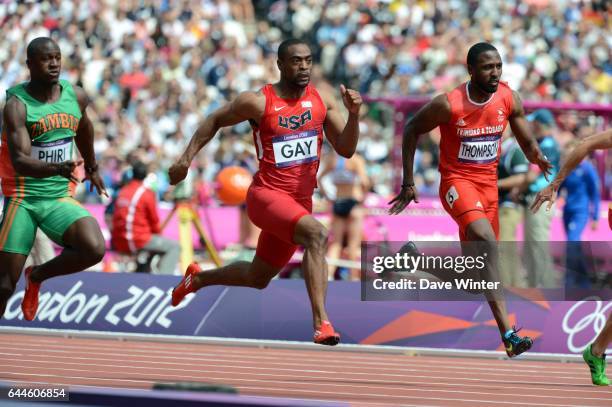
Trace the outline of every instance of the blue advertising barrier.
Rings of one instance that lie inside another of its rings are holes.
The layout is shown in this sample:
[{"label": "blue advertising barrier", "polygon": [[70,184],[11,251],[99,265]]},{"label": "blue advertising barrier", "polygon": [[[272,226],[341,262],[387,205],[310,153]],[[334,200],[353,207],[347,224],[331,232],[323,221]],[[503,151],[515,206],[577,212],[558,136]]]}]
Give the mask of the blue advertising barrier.
[{"label": "blue advertising barrier", "polygon": [[[311,341],[313,331],[310,305],[303,280],[275,280],[264,290],[236,287],[208,287],[188,297],[176,308],[170,305],[172,287],[180,281],[178,277],[141,274],[85,272],[47,280],[42,286],[39,309],[35,321],[24,321],[20,307],[23,296],[23,279],[9,302],[0,326],[45,328],[89,331],[276,340]],[[362,302],[360,284],[347,282],[331,282],[328,290],[327,308],[334,325],[341,334],[343,343],[464,349],[501,350],[499,334],[486,301],[436,302],[382,301]],[[511,322],[523,327],[522,332],[535,338],[533,352],[578,353],[593,339],[601,328],[612,305],[610,301],[557,302],[542,300],[521,300],[509,294],[508,310]]]}]

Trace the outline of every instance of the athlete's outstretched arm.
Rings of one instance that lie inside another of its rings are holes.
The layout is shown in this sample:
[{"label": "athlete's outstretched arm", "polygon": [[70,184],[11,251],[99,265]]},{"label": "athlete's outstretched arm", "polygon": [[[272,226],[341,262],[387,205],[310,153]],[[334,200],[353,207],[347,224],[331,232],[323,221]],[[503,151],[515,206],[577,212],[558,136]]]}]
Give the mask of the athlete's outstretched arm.
[{"label": "athlete's outstretched arm", "polygon": [[401,189],[398,195],[388,203],[393,205],[389,210],[390,214],[400,214],[408,204],[413,200],[418,203],[418,195],[417,190],[414,184],[413,170],[414,162],[414,157],[419,136],[432,130],[442,124],[449,123],[451,116],[451,108],[446,95],[438,95],[423,107],[406,123],[403,134],[402,145],[403,180]]},{"label": "athlete's outstretched arm", "polygon": [[612,148],[612,129],[610,129],[583,139],[569,154],[563,165],[551,184],[557,191],[561,184],[569,174],[569,173],[575,169],[586,156],[598,149],[608,149]]},{"label": "athlete's outstretched arm", "polygon": [[30,137],[26,128],[26,112],[24,104],[15,97],[11,97],[6,103],[3,113],[8,148],[13,166],[18,175],[39,178],[44,178],[59,175],[78,182],[76,178],[73,177],[72,172],[82,161],[66,161],[59,163],[50,163],[36,159],[31,157],[31,142]]},{"label": "athlete's outstretched arm", "polygon": [[86,179],[90,179],[90,193],[95,187],[99,195],[104,195],[108,197],[102,178],[99,174],[93,145],[94,141],[94,132],[93,125],[87,114],[87,107],[89,103],[89,97],[82,88],[75,86],[74,88],[82,115],[76,133],[75,141],[78,149],[84,160],[86,175]]},{"label": "athlete's outstretched arm", "polygon": [[346,89],[344,85],[340,85],[343,102],[349,113],[347,124],[345,124],[333,98],[329,95],[320,93],[327,107],[327,112],[324,124],[324,128],[326,136],[335,151],[343,157],[350,158],[355,152],[359,136],[359,112],[362,102],[359,92],[351,89]]},{"label": "athlete's outstretched arm", "polygon": [[250,119],[259,121],[265,110],[265,99],[260,92],[244,92],[231,102],[213,112],[204,121],[196,130],[184,152],[170,168],[169,171],[170,183],[174,185],[183,180],[186,176],[191,162],[196,155],[214,136],[220,128],[237,124]]},{"label": "athlete's outstretched arm", "polygon": [[538,165],[538,166],[548,181],[548,175],[553,167],[552,165],[543,154],[540,149],[536,139],[530,135],[530,134],[521,99],[517,92],[513,91],[513,110],[509,118],[509,122],[516,139],[529,162]]},{"label": "athlete's outstretched arm", "polygon": [[545,188],[538,192],[530,208],[534,213],[538,211],[541,206],[544,202],[548,201],[547,210],[550,210],[555,200],[558,189],[570,172],[574,170],[587,155],[598,149],[608,149],[612,148],[612,128],[602,132],[586,138],[581,141],[569,154],[563,165],[553,181]]}]

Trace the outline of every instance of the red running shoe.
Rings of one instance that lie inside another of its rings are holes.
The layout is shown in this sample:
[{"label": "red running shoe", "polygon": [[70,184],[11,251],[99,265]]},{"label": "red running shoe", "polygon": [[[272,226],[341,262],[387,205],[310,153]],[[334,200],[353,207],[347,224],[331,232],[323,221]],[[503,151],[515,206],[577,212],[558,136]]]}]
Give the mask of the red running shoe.
[{"label": "red running shoe", "polygon": [[314,342],[318,344],[333,346],[337,345],[340,341],[340,337],[339,333],[335,332],[333,327],[329,321],[322,321],[322,323],[318,330],[315,331],[314,336]]},{"label": "red running shoe", "polygon": [[39,292],[41,283],[36,283],[31,281],[30,277],[34,266],[31,266],[26,268],[24,273],[25,277],[25,293],[22,302],[21,306],[24,317],[26,320],[30,321],[34,320],[38,308],[39,300]]},{"label": "red running shoe", "polygon": [[172,294],[172,306],[177,306],[183,299],[186,295],[190,293],[195,292],[193,285],[193,276],[202,271],[198,264],[194,262],[189,265],[183,278],[179,284],[173,289]]}]

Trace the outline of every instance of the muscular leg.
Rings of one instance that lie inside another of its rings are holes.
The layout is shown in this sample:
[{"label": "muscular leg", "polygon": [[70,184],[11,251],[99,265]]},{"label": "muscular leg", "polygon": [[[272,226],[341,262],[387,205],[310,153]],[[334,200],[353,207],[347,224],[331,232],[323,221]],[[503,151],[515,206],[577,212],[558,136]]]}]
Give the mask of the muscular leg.
[{"label": "muscular leg", "polygon": [[327,243],[328,233],[324,226],[311,215],[306,215],[299,220],[296,226],[294,234],[294,241],[304,246],[305,250],[303,261],[304,276],[311,304],[313,316],[314,328],[318,329],[323,321],[328,319],[325,307],[325,300],[327,288],[327,267],[325,256]]},{"label": "muscular leg", "polygon": [[19,279],[25,263],[27,256],[18,253],[0,252],[0,263],[2,267],[0,271],[0,318],[4,315],[7,303],[14,292],[17,282]]},{"label": "muscular leg", "polygon": [[[327,286],[327,265],[325,259],[325,255],[327,240],[327,230],[312,215],[305,215],[298,222],[295,228],[294,237],[295,242],[304,246],[305,250],[303,261],[304,276],[312,308],[314,328],[318,329],[323,321],[328,319],[324,304]],[[283,268],[273,266],[256,256],[252,262],[236,262],[229,265],[211,270],[202,271],[194,276],[192,285],[195,290],[212,285],[242,286],[262,289],[266,287],[270,281]]]},{"label": "muscular leg", "polygon": [[[493,229],[490,223],[487,219],[481,218],[469,224],[466,230],[466,236],[468,241],[463,244],[464,250],[464,255],[480,255],[484,252],[488,253],[485,260],[485,271],[484,279],[490,282],[495,282],[502,281],[499,279],[498,260],[498,253],[496,237]],[[507,315],[506,303],[500,293],[494,293],[490,291],[484,291],[502,337],[511,328]]]},{"label": "muscular leg", "polygon": [[[274,261],[276,246],[270,246],[270,243],[278,244],[282,255],[292,254],[295,249],[294,244],[304,245],[305,252],[302,264],[307,288],[311,303],[315,330],[320,328],[323,320],[327,320],[327,315],[324,308],[324,303],[327,285],[327,265],[325,260],[328,232],[312,215],[306,214],[310,211],[312,203],[310,199],[298,201],[293,197],[280,192],[251,186],[247,195],[247,206],[248,214],[254,224],[258,225],[262,230],[258,244],[258,254],[261,259],[265,258],[269,264],[273,263],[278,267],[284,266],[290,257],[277,256],[278,262]],[[239,276],[243,275],[246,265],[234,272]],[[271,268],[267,282],[279,270]]]},{"label": "muscular leg", "polygon": [[85,217],[77,220],[64,232],[63,239],[65,247],[60,255],[45,263],[37,267],[32,271],[31,278],[33,282],[42,282],[47,279],[58,276],[70,274],[81,271],[101,261],[105,252],[105,242],[97,221],[92,217]]},{"label": "muscular leg", "polygon": [[240,286],[263,289],[269,284],[270,280],[279,273],[282,268],[271,266],[256,255],[252,262],[241,261],[232,263],[226,266],[210,270],[203,271],[194,275],[193,284],[195,290],[208,286],[215,285],[236,286]]}]

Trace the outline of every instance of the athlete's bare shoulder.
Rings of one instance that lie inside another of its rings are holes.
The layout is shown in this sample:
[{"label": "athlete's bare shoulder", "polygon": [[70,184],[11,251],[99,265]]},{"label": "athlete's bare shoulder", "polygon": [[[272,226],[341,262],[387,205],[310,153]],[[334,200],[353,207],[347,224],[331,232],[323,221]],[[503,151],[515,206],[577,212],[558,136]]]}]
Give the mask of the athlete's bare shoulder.
[{"label": "athlete's bare shoulder", "polygon": [[525,114],[522,101],[520,96],[518,92],[514,90],[511,90],[512,94],[512,98],[513,102],[511,118],[522,117],[525,115]]},{"label": "athlete's bare shoulder", "polygon": [[231,103],[231,111],[249,119],[258,120],[261,118],[265,111],[266,101],[264,93],[260,90],[256,91],[248,91],[240,93]]},{"label": "athlete's bare shoulder", "polygon": [[83,111],[89,103],[90,101],[89,97],[86,92],[82,87],[73,84],[73,88],[77,98],[81,111]]},{"label": "athlete's bare shoulder", "polygon": [[25,106],[22,101],[20,101],[18,97],[9,97],[4,107],[3,112],[5,121],[10,121],[12,122],[23,121],[25,125],[25,117],[26,111]]},{"label": "athlete's bare shoulder", "polygon": [[323,86],[322,87],[320,83],[317,87],[313,86],[312,88],[316,91],[323,102],[327,108],[335,108],[335,101],[336,97],[334,89],[330,86]]},{"label": "athlete's bare shoulder", "polygon": [[451,111],[451,106],[447,95],[445,94],[441,94],[436,96],[430,101],[431,108],[437,110],[441,113],[450,113]]},{"label": "athlete's bare shoulder", "polygon": [[422,109],[424,114],[424,120],[430,123],[436,127],[443,124],[448,123],[451,119],[452,110],[450,102],[446,94],[441,94],[436,96]]}]

